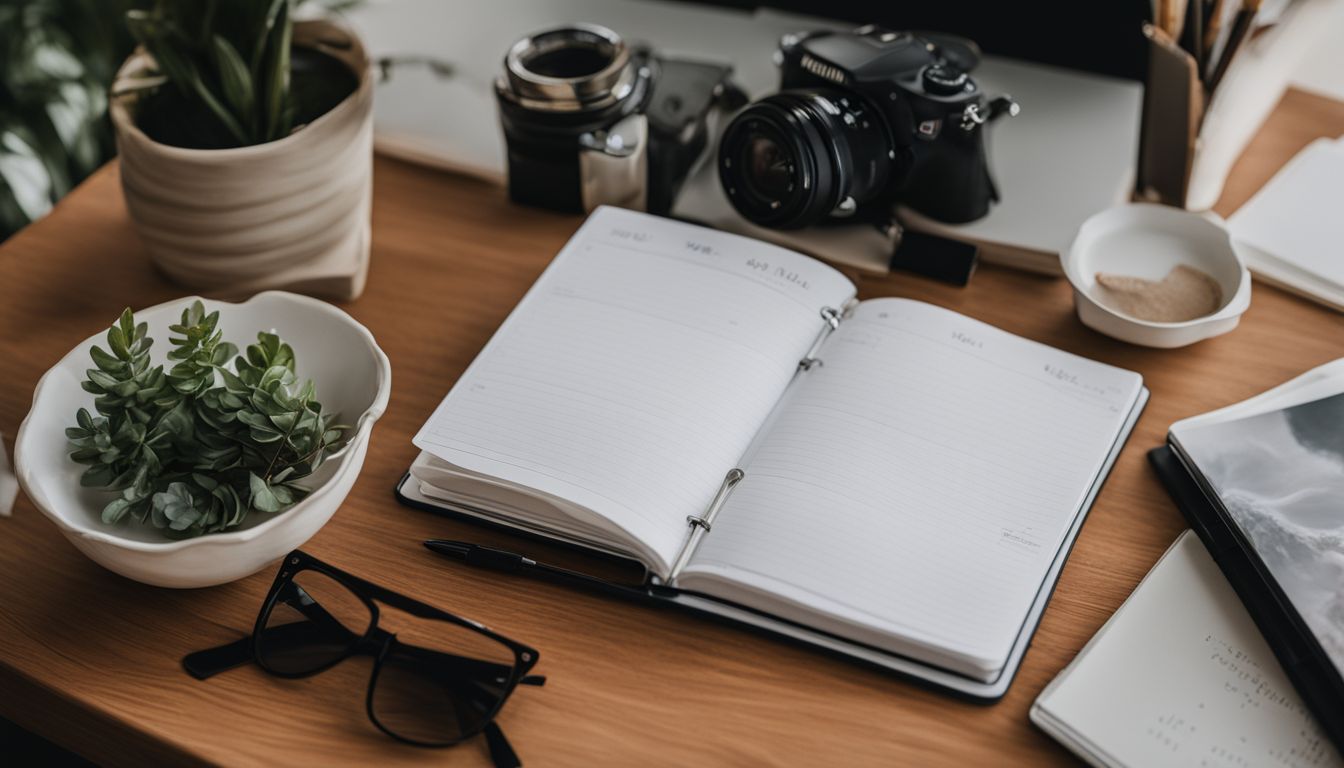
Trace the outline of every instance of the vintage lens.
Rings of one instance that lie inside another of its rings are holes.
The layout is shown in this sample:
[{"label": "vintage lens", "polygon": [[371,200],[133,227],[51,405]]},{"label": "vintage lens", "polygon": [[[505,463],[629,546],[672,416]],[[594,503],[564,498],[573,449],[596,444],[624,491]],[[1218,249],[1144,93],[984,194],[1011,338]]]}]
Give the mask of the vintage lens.
[{"label": "vintage lens", "polygon": [[547,112],[584,112],[607,109],[629,97],[636,87],[638,74],[632,64],[632,54],[626,43],[614,32],[598,25],[577,24],[548,30],[523,38],[514,44],[505,58],[505,77],[497,85],[497,95],[532,110]]},{"label": "vintage lens", "polygon": [[473,629],[445,621],[425,619],[388,611],[381,620],[396,637],[378,668],[371,692],[370,711],[373,720],[384,730],[406,740],[427,745],[447,745],[479,733],[501,705],[514,683],[515,653],[510,647]]},{"label": "vintage lens", "polygon": [[281,675],[303,675],[317,671],[343,658],[366,635],[373,620],[372,611],[360,598],[334,579],[315,570],[302,570],[284,586],[267,613],[257,647],[259,662],[268,670]]},{"label": "vintage lens", "polygon": [[527,70],[544,77],[553,78],[576,78],[592,76],[611,64],[614,55],[610,45],[585,43],[576,39],[573,44],[529,51],[523,63]]},{"label": "vintage lens", "polygon": [[719,161],[720,182],[735,208],[747,219],[764,226],[785,229],[809,226],[837,211],[848,197],[857,207],[883,192],[891,176],[891,144],[879,115],[856,96],[833,90],[796,90],[774,94],[747,107],[727,126],[720,144]]}]

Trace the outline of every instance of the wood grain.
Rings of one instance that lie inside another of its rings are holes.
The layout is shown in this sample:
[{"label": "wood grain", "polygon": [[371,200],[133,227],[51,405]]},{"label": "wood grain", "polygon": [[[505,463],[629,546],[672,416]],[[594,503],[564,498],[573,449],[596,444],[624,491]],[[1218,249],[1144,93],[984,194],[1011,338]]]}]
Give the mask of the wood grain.
[{"label": "wood grain", "polygon": [[[1178,351],[1145,350],[1101,337],[1078,324],[1066,282],[986,267],[962,290],[907,276],[863,280],[864,296],[899,295],[931,301],[1031,338],[1144,373],[1154,398],[1085,526],[1017,680],[1004,700],[990,707],[966,703],[849,663],[675,612],[632,605],[517,578],[494,578],[436,559],[418,543],[433,536],[502,541],[500,536],[397,505],[390,491],[416,453],[409,438],[581,220],[510,206],[495,187],[379,158],[376,164],[373,259],[367,294],[344,308],[373,330],[396,371],[390,409],[374,431],[367,464],[347,503],[305,549],[350,571],[480,621],[539,648],[546,688],[520,690],[500,720],[528,765],[1069,764],[1070,755],[1027,722],[1029,703],[1121,602],[1184,525],[1143,459],[1172,421],[1248,397],[1344,353],[1344,317],[1259,284],[1250,310],[1235,333]],[[185,653],[242,635],[273,576],[268,571],[224,587],[190,591],[158,590],[114,576],[80,556],[27,500],[22,500],[0,533],[0,713],[99,762],[116,765],[166,761],[241,764],[486,764],[483,743],[433,752],[398,745],[372,729],[362,709],[367,662],[353,661],[314,679],[284,682],[246,667],[197,683],[177,666]],[[39,376],[75,343],[106,326],[124,305],[147,306],[183,294],[151,269],[125,213],[115,164],[78,188],[49,216],[0,247],[0,431],[14,435]],[[1296,92],[1289,94],[1238,164],[1218,210],[1228,214],[1310,138],[1344,132],[1344,105]]]}]

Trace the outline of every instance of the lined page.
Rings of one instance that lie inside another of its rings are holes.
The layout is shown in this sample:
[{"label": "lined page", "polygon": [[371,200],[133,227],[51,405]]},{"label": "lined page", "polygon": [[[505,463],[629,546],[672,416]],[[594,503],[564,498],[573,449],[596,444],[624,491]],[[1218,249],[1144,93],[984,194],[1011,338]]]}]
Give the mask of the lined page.
[{"label": "lined page", "polygon": [[497,332],[414,439],[418,447],[450,464],[565,499],[589,510],[632,540],[632,550],[653,553],[652,569],[662,575],[687,536],[686,516],[701,514],[783,392],[801,358],[822,328],[821,307],[838,306],[854,294],[853,285],[836,271],[804,256],[751,240],[645,214],[605,207],[592,214]]},{"label": "lined page", "polygon": [[678,583],[718,594],[703,576],[736,582],[754,595],[737,595],[749,605],[797,616],[803,611],[827,617],[836,632],[865,628],[888,648],[989,680],[1002,666],[1056,552],[1140,393],[1140,376],[1016,337],[946,310],[904,299],[879,299],[862,303],[821,350],[824,363],[801,377],[745,464],[746,475]]}]

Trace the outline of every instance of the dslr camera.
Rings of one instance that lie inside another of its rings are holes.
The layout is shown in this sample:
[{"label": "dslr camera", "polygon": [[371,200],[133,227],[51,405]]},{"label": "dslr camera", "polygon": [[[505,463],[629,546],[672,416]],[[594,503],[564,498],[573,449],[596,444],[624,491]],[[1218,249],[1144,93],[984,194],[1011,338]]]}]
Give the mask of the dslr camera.
[{"label": "dslr camera", "polygon": [[822,31],[783,37],[775,59],[781,70],[781,90],[746,107],[725,128],[718,154],[718,169],[724,192],[739,213],[756,224],[779,229],[798,228],[838,218],[889,222],[898,202],[934,219],[952,223],[968,222],[984,216],[998,197],[986,154],[985,128],[999,116],[1016,114],[1018,107],[1009,96],[988,100],[971,74],[981,56],[974,42],[953,36],[894,31],[868,25],[849,32]]},{"label": "dslr camera", "polygon": [[579,24],[539,32],[519,40],[506,54],[503,73],[494,84],[507,148],[508,191],[514,202],[578,214],[606,203],[666,215],[687,174],[708,146],[710,112],[719,105],[732,110],[747,102],[744,94],[730,83],[731,67],[661,57],[644,47],[630,47],[614,31],[597,25]]}]

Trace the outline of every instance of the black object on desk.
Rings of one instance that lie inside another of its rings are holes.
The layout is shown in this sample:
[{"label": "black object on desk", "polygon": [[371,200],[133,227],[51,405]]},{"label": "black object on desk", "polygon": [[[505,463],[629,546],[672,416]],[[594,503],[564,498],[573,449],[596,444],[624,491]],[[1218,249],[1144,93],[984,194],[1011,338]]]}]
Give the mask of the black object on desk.
[{"label": "black object on desk", "polygon": [[1344,752],[1344,680],[1316,638],[1227,512],[1217,495],[1191,472],[1173,447],[1166,445],[1148,451],[1149,461],[1186,520],[1199,537],[1240,598],[1292,683],[1337,748]]},{"label": "black object on desk", "polygon": [[469,566],[506,573],[525,575],[561,585],[594,590],[605,594],[628,598],[642,599],[648,597],[648,591],[643,587],[626,586],[587,574],[542,563],[519,554],[462,541],[431,539],[423,542],[424,546],[434,552],[462,562]]},{"label": "black object on desk", "polygon": [[889,263],[890,269],[911,272],[957,286],[966,286],[973,275],[978,262],[979,247],[970,243],[906,229],[901,234]]},{"label": "black object on desk", "polygon": [[[298,679],[318,674],[356,655],[373,657],[373,668],[365,698],[367,716],[378,729],[399,741],[421,747],[449,747],[482,734],[496,768],[520,768],[521,762],[494,719],[517,685],[543,686],[546,677],[528,673],[538,660],[538,651],[481,625],[351,575],[297,549],[285,557],[259,613],[252,634],[228,644],[192,653],[182,660],[183,667],[194,679],[203,680],[251,661],[271,675]],[[417,620],[393,633],[380,626],[380,605],[397,610]]]}]

